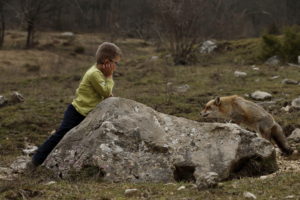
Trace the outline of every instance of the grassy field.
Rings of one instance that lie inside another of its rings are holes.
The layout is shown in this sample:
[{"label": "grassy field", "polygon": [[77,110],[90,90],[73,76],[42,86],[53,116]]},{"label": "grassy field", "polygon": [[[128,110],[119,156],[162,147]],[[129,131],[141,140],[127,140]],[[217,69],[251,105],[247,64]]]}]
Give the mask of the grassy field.
[{"label": "grassy field", "polygon": [[[266,91],[273,95],[274,104],[264,104],[265,108],[272,113],[288,134],[296,127],[300,127],[300,112],[286,112],[280,109],[300,95],[300,85],[285,85],[280,82],[285,78],[300,80],[300,68],[288,66],[281,66],[273,67],[261,64],[255,64],[260,70],[254,70],[252,65],[259,62],[257,58],[259,51],[259,39],[249,39],[233,41],[220,41],[220,47],[218,51],[209,55],[199,55],[199,63],[191,66],[173,66],[166,52],[157,50],[150,42],[137,39],[120,39],[115,42],[123,49],[124,55],[121,63],[115,74],[115,83],[114,95],[135,100],[150,106],[158,111],[199,121],[206,121],[198,114],[207,101],[215,97],[236,94],[243,96],[258,90]],[[6,167],[21,153],[27,142],[36,145],[41,144],[60,123],[65,109],[74,97],[75,91],[83,74],[94,62],[94,54],[99,44],[106,40],[106,36],[101,34],[78,34],[73,38],[62,37],[59,33],[39,33],[38,38],[39,43],[36,48],[29,50],[21,49],[25,39],[25,33],[16,31],[9,31],[4,48],[0,52],[0,95],[8,95],[13,91],[18,91],[26,97],[23,103],[5,106],[0,108],[0,166]],[[243,199],[243,191],[253,192],[260,199],[283,199],[292,194],[291,199],[300,199],[299,187],[300,179],[300,172],[296,170],[284,170],[276,175],[267,179],[250,178],[228,181],[218,188],[204,191],[198,191],[192,187],[190,183],[178,183],[171,185],[149,183],[145,184],[108,184],[93,180],[57,180],[49,174],[44,169],[40,169],[34,177],[22,176],[12,182],[0,182],[0,199],[127,199],[123,191],[128,188],[138,188],[139,192],[131,198],[160,199]],[[235,70],[247,72],[247,78],[238,78],[233,75]],[[178,92],[176,88],[186,84],[191,88],[185,93]],[[58,182],[50,186],[45,185],[50,179]],[[186,185],[187,189],[180,191],[176,190],[182,185]],[[158,55],[158,60],[152,57]],[[271,78],[279,75],[278,79]]]}]

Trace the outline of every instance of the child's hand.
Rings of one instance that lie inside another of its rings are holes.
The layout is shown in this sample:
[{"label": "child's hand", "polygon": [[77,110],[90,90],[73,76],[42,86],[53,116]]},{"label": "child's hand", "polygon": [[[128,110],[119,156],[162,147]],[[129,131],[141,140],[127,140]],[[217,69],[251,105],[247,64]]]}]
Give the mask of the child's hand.
[{"label": "child's hand", "polygon": [[110,78],[112,78],[113,73],[116,67],[114,64],[110,63],[105,63],[107,64],[103,64],[100,69],[102,73],[103,73],[105,77]]}]

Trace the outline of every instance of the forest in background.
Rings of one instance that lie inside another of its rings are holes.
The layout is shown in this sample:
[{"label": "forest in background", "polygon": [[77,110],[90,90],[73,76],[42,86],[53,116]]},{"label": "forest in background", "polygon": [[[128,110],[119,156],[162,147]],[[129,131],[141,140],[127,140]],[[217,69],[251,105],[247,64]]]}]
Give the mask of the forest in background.
[{"label": "forest in background", "polygon": [[121,36],[128,37],[138,37],[144,39],[163,39],[169,32],[178,31],[182,28],[185,31],[191,31],[196,34],[201,38],[232,39],[250,37],[256,37],[265,31],[273,33],[279,33],[282,27],[298,24],[300,24],[300,1],[296,0],[195,0],[185,0],[181,1],[175,0],[108,0],[54,0],[50,1],[46,0],[0,0],[0,47],[5,39],[5,29],[19,29],[26,30],[28,34],[26,46],[29,47],[34,44],[34,34],[37,30],[41,31],[63,31],[94,32],[102,32],[109,33],[112,38]]}]

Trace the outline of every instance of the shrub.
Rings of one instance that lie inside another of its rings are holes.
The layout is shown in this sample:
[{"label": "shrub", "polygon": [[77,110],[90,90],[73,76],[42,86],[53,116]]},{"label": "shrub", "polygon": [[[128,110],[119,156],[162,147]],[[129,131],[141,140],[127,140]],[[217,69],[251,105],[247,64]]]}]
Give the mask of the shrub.
[{"label": "shrub", "polygon": [[29,64],[27,63],[22,66],[26,69],[27,72],[39,72],[41,68],[39,65]]},{"label": "shrub", "polygon": [[262,36],[262,40],[261,51],[260,57],[264,60],[276,55],[280,57],[282,61],[287,62],[297,62],[297,59],[300,54],[300,31],[299,27],[288,27],[284,32],[284,34],[282,38],[278,37],[274,35],[266,34]]},{"label": "shrub", "polygon": [[282,55],[282,46],[281,42],[276,36],[268,34],[266,34],[262,36],[262,49],[261,56],[264,60],[276,55],[281,57]]},{"label": "shrub", "polygon": [[300,54],[300,31],[299,33],[296,27],[291,27],[293,28],[288,28],[285,30],[283,43],[284,59],[285,61],[292,62],[297,62],[297,59]]},{"label": "shrub", "polygon": [[81,46],[79,46],[75,48],[74,51],[75,53],[82,54],[85,52],[85,48]]}]

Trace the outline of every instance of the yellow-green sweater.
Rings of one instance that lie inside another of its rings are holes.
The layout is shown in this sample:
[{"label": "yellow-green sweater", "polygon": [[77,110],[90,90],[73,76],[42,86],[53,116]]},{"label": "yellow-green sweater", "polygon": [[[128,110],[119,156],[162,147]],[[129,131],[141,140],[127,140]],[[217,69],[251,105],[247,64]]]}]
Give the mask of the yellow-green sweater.
[{"label": "yellow-green sweater", "polygon": [[101,71],[97,68],[95,63],[91,68],[89,68],[83,77],[81,81],[79,86],[76,91],[76,97],[73,101],[72,104],[78,112],[84,116],[88,116],[87,115],[91,110],[95,108],[97,104],[101,102],[104,99],[108,97],[112,94],[112,90],[114,85],[114,82],[112,78],[106,78]]}]

